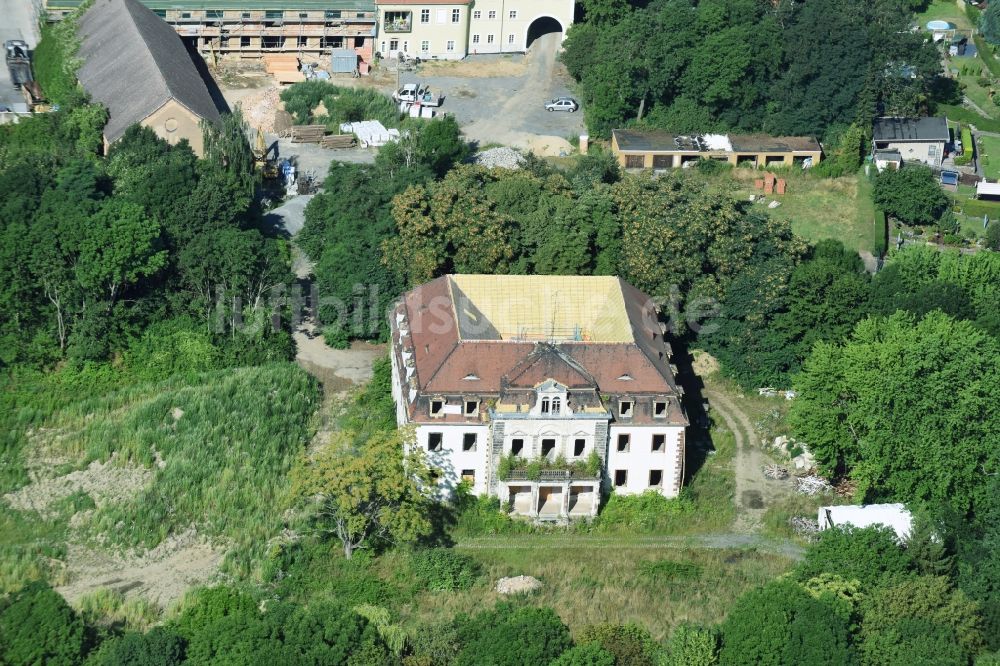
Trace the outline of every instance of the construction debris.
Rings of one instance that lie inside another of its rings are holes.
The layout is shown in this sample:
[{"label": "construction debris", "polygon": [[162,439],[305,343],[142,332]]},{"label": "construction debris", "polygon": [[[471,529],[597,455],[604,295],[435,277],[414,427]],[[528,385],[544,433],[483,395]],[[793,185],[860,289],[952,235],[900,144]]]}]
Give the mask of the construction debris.
[{"label": "construction debris", "polygon": [[817,522],[809,517],[801,516],[794,516],[789,519],[789,524],[794,533],[799,536],[804,537],[809,540],[815,540],[819,531],[819,527]]},{"label": "construction debris", "polygon": [[763,474],[766,478],[774,480],[782,480],[788,478],[789,474],[788,470],[784,467],[774,464],[764,465],[762,469]]},{"label": "construction debris", "polygon": [[821,477],[814,475],[807,475],[809,476],[796,477],[795,481],[796,485],[796,491],[802,494],[813,496],[823,493],[830,492],[834,489],[830,483]]},{"label": "construction debris", "polygon": [[277,133],[276,118],[277,112],[281,109],[280,92],[276,87],[271,87],[247,96],[238,103],[243,113],[244,118],[251,127],[266,133]]},{"label": "construction debris", "polygon": [[522,575],[521,576],[500,578],[496,586],[497,593],[505,595],[516,594],[526,594],[536,591],[542,587],[542,582],[533,577]]},{"label": "construction debris", "polygon": [[473,158],[474,163],[489,168],[497,167],[511,170],[520,168],[525,159],[521,153],[511,148],[503,147],[497,147],[477,153]]}]

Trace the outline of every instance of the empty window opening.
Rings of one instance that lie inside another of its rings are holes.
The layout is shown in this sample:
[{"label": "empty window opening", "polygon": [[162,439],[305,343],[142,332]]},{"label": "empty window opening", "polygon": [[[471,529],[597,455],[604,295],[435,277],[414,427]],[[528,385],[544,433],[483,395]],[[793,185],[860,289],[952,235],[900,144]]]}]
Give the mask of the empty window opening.
[{"label": "empty window opening", "polygon": [[522,454],[524,446],[524,440],[520,438],[512,439],[511,446],[511,455],[518,456]]},{"label": "empty window opening", "polygon": [[583,455],[585,449],[586,441],[585,439],[575,439],[574,444],[574,456],[579,457]]},{"label": "empty window opening", "polygon": [[442,414],[443,410],[444,402],[443,400],[431,400],[430,405],[430,411],[431,415],[438,415]]},{"label": "empty window opening", "polygon": [[630,400],[621,400],[619,407],[619,413],[621,417],[631,417],[633,414],[634,406],[634,402]]},{"label": "empty window opening", "polygon": [[663,470],[651,470],[649,473],[649,487],[658,487],[662,485],[663,475]]},{"label": "empty window opening", "polygon": [[270,36],[264,36],[262,39],[262,47],[266,49],[273,48],[275,49],[284,47],[284,37]]},{"label": "empty window opening", "polygon": [[241,37],[240,40],[240,44],[241,48],[247,48],[251,46],[251,38],[249,37]]},{"label": "empty window opening", "polygon": [[331,19],[332,18],[341,18],[341,10],[326,10],[324,14],[325,18]]},{"label": "empty window opening", "polygon": [[471,484],[475,483],[475,469],[463,469],[461,472],[461,477],[462,481]]},{"label": "empty window opening", "polygon": [[654,405],[653,416],[656,418],[665,418],[667,413],[667,401],[654,401]]},{"label": "empty window opening", "polygon": [[443,433],[438,432],[428,434],[428,446],[427,444],[428,451],[435,452],[439,452],[443,450]]},{"label": "empty window opening", "polygon": [[653,169],[670,169],[673,165],[673,156],[669,155],[653,155]]},{"label": "empty window opening", "polygon": [[619,434],[617,438],[617,452],[628,452],[630,447],[630,434]]},{"label": "empty window opening", "polygon": [[561,399],[557,397],[552,399],[551,414],[559,414],[561,409]]},{"label": "empty window opening", "polygon": [[627,481],[627,470],[616,470],[614,476],[614,483],[615,487],[622,487],[626,485]]},{"label": "empty window opening", "polygon": [[301,19],[306,19],[309,17],[307,12],[299,12],[298,16],[300,20]]},{"label": "empty window opening", "polygon": [[471,400],[467,400],[465,403],[465,415],[470,416],[474,416],[478,414],[479,405],[478,401]]},{"label": "empty window opening", "polygon": [[301,47],[306,47],[308,44],[308,38],[306,37],[298,37],[298,46]]},{"label": "empty window opening", "polygon": [[541,452],[543,457],[549,458],[553,453],[555,449],[556,443],[556,439],[543,439],[542,442]]},{"label": "empty window opening", "polygon": [[543,398],[541,402],[541,414],[548,414],[550,411],[550,398]]},{"label": "empty window opening", "polygon": [[463,451],[468,452],[472,451],[476,451],[477,443],[477,433],[465,433],[463,436]]},{"label": "empty window opening", "polygon": [[652,452],[657,452],[657,453],[665,451],[665,442],[666,438],[665,434],[653,434],[652,439]]}]

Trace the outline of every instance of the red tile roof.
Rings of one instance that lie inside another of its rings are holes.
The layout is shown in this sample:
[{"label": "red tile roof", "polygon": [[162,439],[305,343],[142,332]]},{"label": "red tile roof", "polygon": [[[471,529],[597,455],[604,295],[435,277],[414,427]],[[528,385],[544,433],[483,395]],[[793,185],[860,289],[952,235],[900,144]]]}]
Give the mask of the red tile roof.
[{"label": "red tile roof", "polygon": [[448,276],[443,276],[407,292],[393,314],[394,342],[413,354],[416,387],[420,395],[449,394],[499,394],[506,388],[530,388],[550,378],[571,388],[595,388],[604,394],[639,394],[680,395],[669,364],[669,352],[651,299],[623,280],[618,280],[635,342],[622,343],[559,341],[553,343],[512,340],[461,340]]}]

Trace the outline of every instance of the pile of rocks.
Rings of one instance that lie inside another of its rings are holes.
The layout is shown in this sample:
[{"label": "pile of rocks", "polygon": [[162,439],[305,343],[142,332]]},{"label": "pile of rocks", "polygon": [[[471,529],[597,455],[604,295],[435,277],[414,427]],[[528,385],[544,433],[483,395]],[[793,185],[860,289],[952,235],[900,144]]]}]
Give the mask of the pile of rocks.
[{"label": "pile of rocks", "polygon": [[542,587],[542,583],[536,578],[529,576],[522,575],[514,577],[505,577],[498,580],[496,587],[497,592],[504,595],[519,594],[526,594],[536,591]]},{"label": "pile of rocks", "polygon": [[498,167],[508,169],[519,169],[524,160],[524,156],[515,149],[504,147],[497,147],[477,153],[473,158],[474,163],[490,168]]},{"label": "pile of rocks", "polygon": [[278,111],[282,110],[279,90],[275,87],[270,87],[246,97],[239,103],[246,121],[252,128],[260,130],[266,133],[276,133],[275,121]]}]

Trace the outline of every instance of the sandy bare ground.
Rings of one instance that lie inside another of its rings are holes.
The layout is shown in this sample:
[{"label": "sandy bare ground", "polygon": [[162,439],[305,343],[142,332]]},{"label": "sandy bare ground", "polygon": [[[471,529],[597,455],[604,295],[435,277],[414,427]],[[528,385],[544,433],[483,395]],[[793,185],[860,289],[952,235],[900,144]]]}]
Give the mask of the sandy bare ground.
[{"label": "sandy bare ground", "polygon": [[340,391],[355,385],[364,383],[371,379],[373,362],[386,353],[385,346],[358,342],[353,343],[350,349],[342,350],[334,349],[326,345],[320,335],[311,338],[303,331],[296,331],[293,336],[297,346],[296,359],[299,365],[318,378],[324,385],[327,391]]},{"label": "sandy bare ground", "polygon": [[525,59],[521,58],[507,57],[487,60],[480,58],[473,57],[460,61],[429,61],[421,65],[422,72],[430,76],[480,78],[521,76],[527,71],[528,65]]},{"label": "sandy bare ground", "polygon": [[733,401],[718,391],[706,390],[705,394],[713,410],[720,414],[726,426],[734,435],[736,442],[736,453],[734,461],[736,520],[732,528],[735,533],[750,534],[761,531],[763,517],[769,505],[775,501],[787,496],[792,492],[790,481],[768,480],[762,473],[763,466],[775,462],[755,444],[754,428],[749,418]]},{"label": "sandy bare ground", "polygon": [[106,587],[127,597],[140,596],[165,609],[181,598],[187,589],[211,582],[223,558],[223,550],[211,546],[201,540],[192,529],[170,538],[142,556],[121,556],[80,545],[70,545],[66,559],[68,583],[56,588],[67,600],[74,601],[87,594]]},{"label": "sandy bare ground", "polygon": [[32,483],[14,492],[3,495],[3,499],[13,508],[20,510],[34,510],[46,516],[54,504],[77,492],[89,494],[98,507],[130,500],[139,494],[152,480],[154,473],[152,469],[132,465],[124,466],[116,466],[112,461],[104,462],[94,461],[85,469],[72,472],[66,475],[52,478],[35,478]]}]

